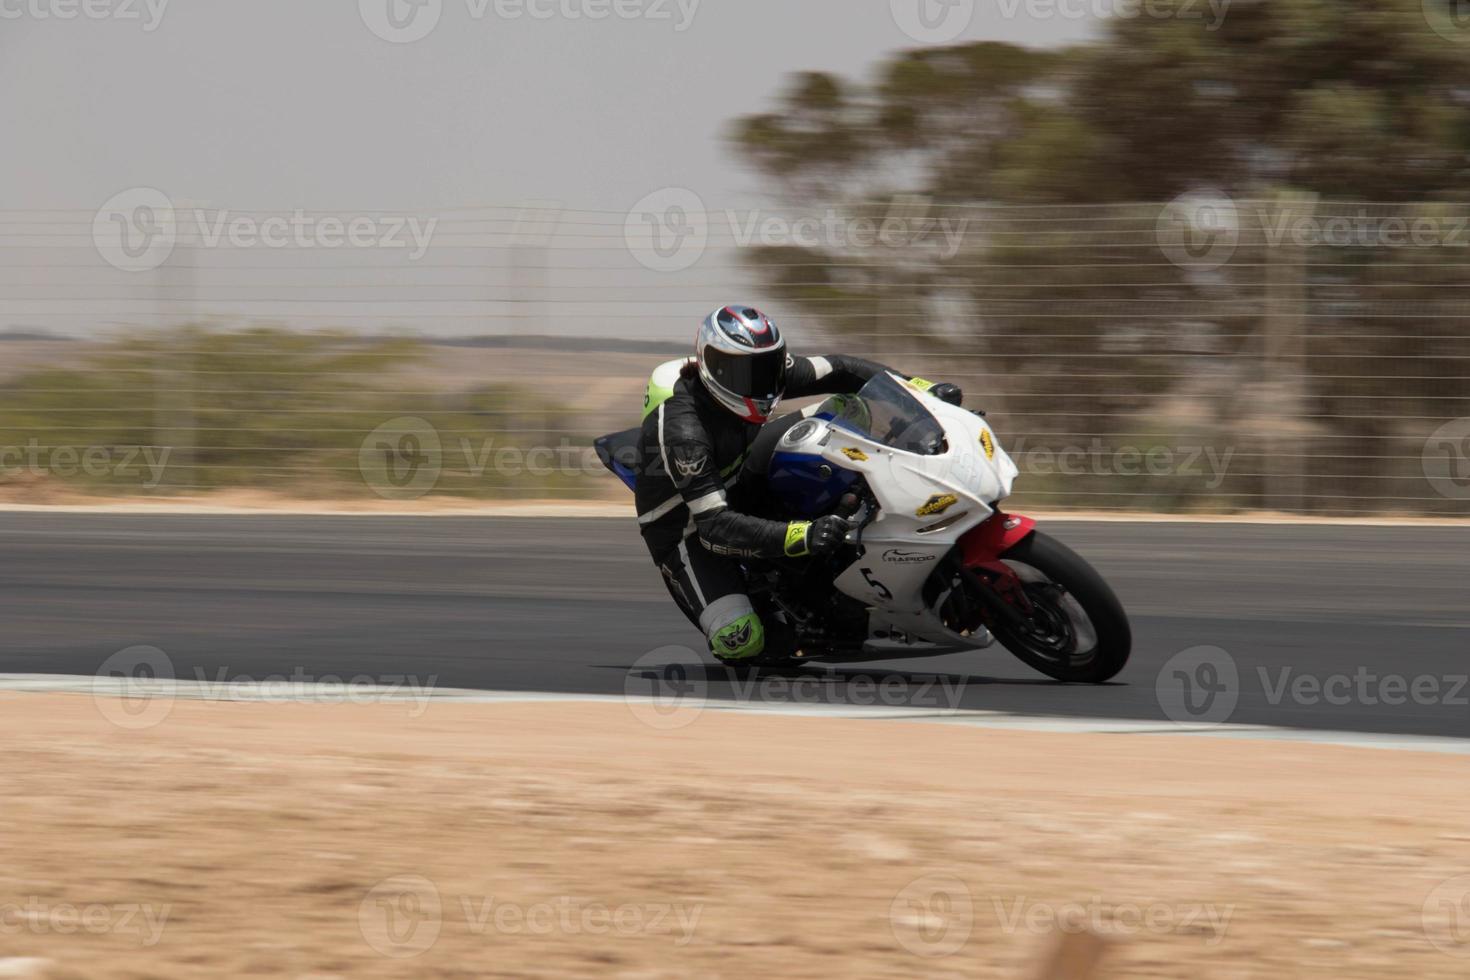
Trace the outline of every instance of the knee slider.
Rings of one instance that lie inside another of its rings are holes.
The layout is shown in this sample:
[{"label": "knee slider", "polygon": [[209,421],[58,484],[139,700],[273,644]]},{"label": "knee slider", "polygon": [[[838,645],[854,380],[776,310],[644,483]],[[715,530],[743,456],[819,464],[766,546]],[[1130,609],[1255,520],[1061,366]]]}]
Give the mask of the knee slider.
[{"label": "knee slider", "polygon": [[709,640],[712,652],[719,660],[740,660],[758,656],[764,649],[764,626],[745,595],[724,597],[706,608],[701,616],[701,623]]}]

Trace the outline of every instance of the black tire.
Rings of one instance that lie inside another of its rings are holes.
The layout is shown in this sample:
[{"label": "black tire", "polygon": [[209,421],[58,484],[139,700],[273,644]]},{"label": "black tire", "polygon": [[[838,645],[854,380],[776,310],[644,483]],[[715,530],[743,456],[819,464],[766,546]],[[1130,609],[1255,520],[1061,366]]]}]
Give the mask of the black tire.
[{"label": "black tire", "polygon": [[[1127,664],[1131,651],[1131,629],[1123,606],[1107,583],[1086,561],[1062,543],[1042,533],[1037,531],[1000,556],[1003,561],[1039,572],[1050,582],[1028,581],[1024,585],[1039,615],[1031,621],[1036,628],[1019,631],[1007,623],[997,623],[992,629],[1000,643],[1025,664],[1059,681],[1099,683],[1112,679]],[[1088,649],[1078,649],[1079,639],[1068,598],[1072,599],[1085,615],[1096,640]]]}]

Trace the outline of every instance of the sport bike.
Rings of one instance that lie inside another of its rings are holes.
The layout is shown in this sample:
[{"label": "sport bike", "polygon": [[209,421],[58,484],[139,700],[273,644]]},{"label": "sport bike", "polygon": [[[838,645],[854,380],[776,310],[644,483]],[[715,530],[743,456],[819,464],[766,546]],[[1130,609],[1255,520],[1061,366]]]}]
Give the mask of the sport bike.
[{"label": "sport bike", "polygon": [[[832,554],[794,559],[742,559],[753,604],[767,626],[767,648],[759,663],[888,661],[985,649],[997,641],[1026,664],[1059,681],[1103,682],[1120,672],[1131,653],[1131,630],[1126,614],[1111,588],[1088,563],[1060,542],[1038,530],[1032,519],[1000,510],[1019,471],[982,414],[949,404],[896,375],[880,373],[855,395],[833,395],[816,407],[769,422],[753,443],[730,496],[745,512],[785,522],[835,513],[851,522],[845,545]],[[635,482],[637,428],[597,439],[599,457],[631,488]]]}]

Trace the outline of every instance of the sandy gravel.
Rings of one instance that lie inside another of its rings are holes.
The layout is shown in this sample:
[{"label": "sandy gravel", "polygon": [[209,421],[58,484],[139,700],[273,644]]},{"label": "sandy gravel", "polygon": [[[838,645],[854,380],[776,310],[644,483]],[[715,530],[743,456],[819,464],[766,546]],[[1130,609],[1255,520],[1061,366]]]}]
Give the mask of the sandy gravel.
[{"label": "sandy gravel", "polygon": [[308,705],[176,701],[161,722],[136,730],[115,724],[124,703],[81,696],[0,694],[5,831],[0,836],[0,976],[105,977],[287,976],[304,977],[1028,977],[1062,931],[1085,926],[1114,938],[1103,976],[1217,978],[1465,977],[1470,971],[1470,876],[1470,758],[1178,737],[1045,735],[916,723],[755,717],[706,711],[685,728],[659,731],[628,705],[440,704]]}]

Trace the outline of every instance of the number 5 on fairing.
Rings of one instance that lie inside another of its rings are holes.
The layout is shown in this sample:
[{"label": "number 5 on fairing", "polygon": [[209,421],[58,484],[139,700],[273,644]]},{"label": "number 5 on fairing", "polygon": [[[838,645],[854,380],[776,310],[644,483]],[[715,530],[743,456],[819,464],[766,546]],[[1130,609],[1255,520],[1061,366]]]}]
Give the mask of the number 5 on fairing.
[{"label": "number 5 on fairing", "polygon": [[864,578],[881,600],[885,601],[890,601],[893,597],[892,592],[881,582],[875,579],[872,574],[872,569],[868,568],[862,568],[861,572]]}]

